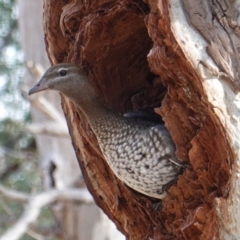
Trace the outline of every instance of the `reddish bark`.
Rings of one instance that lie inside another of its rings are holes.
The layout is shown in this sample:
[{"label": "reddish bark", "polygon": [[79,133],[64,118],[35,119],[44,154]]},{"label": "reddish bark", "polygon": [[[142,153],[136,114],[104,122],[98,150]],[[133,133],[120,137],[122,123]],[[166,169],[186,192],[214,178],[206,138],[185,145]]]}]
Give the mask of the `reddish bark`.
[{"label": "reddish bark", "polygon": [[44,21],[47,49],[50,58],[53,64],[61,62],[72,62],[83,66],[101,100],[104,104],[117,111],[124,112],[133,108],[141,108],[146,106],[159,107],[162,94],[167,90],[160,112],[177,146],[177,154],[180,160],[189,161],[189,167],[179,178],[178,182],[169,189],[169,195],[164,199],[160,210],[155,210],[151,207],[154,200],[137,193],[122,184],[113,174],[106,163],[100,151],[95,137],[83,116],[68,99],[63,98],[63,106],[73,143],[86,183],[96,202],[115,223],[120,230],[130,239],[212,239],[217,236],[216,215],[213,205],[214,197],[226,197],[228,193],[229,170],[231,155],[223,127],[215,116],[204,92],[200,79],[181,49],[171,31],[168,9],[168,1],[157,1],[150,0],[147,4],[139,0],[135,1],[126,0],[118,1],[83,1],[45,0],[44,11]]}]

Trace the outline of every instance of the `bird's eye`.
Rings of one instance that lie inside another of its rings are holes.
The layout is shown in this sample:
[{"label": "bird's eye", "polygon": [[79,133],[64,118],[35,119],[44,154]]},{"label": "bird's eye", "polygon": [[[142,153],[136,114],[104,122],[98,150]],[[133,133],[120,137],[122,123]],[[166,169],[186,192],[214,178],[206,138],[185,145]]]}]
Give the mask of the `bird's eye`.
[{"label": "bird's eye", "polygon": [[59,75],[62,76],[66,76],[67,73],[66,70],[63,69],[59,71]]}]

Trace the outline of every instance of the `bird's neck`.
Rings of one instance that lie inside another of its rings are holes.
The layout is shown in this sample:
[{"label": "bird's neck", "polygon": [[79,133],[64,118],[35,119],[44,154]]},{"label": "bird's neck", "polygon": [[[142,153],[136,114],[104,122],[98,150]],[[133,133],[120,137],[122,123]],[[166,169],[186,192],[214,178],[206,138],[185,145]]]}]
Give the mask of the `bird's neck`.
[{"label": "bird's neck", "polygon": [[77,104],[78,106],[85,115],[91,125],[95,125],[99,120],[107,119],[110,116],[116,113],[113,112],[113,111],[106,107],[97,100],[99,99],[92,99],[85,102],[81,102],[81,104]]},{"label": "bird's neck", "polygon": [[89,97],[85,100],[82,96],[80,97],[74,96],[72,95],[68,97],[78,106],[78,107],[83,113],[87,119],[91,127],[97,136],[100,137],[103,133],[104,135],[104,131],[111,131],[111,129],[115,128],[114,125],[117,124],[116,121],[118,122],[121,121],[123,125],[125,121],[125,118],[119,114],[110,109],[106,107],[100,102],[99,101],[96,96]]}]

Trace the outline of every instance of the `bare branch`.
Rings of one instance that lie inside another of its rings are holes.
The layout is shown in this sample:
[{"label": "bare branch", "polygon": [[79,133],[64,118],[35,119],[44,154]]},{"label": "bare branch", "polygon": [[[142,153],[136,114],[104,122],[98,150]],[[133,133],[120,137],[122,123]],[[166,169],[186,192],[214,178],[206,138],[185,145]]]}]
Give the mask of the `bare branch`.
[{"label": "bare branch", "polygon": [[44,74],[45,70],[42,65],[38,64],[35,64],[31,61],[27,61],[26,63],[26,67],[29,71],[32,76],[36,79],[40,79],[43,74]]},{"label": "bare branch", "polygon": [[87,189],[68,189],[64,190],[52,190],[38,194],[34,196],[27,198],[29,199],[28,203],[25,207],[25,211],[24,212],[20,218],[11,228],[6,231],[4,235],[0,238],[0,240],[16,240],[20,238],[27,230],[30,224],[34,222],[37,218],[39,215],[41,208],[45,206],[58,200],[61,201],[75,201],[88,204],[93,203],[93,201],[92,197],[88,191]]},{"label": "bare branch", "polygon": [[47,117],[52,120],[53,120],[53,122],[47,121],[49,122],[32,123],[26,126],[26,130],[27,130],[34,134],[49,134],[49,135],[65,137],[69,138],[69,135],[67,126],[66,121],[62,114],[48,101],[44,98],[38,95],[34,97],[30,97],[28,96],[26,87],[21,88],[22,96],[30,102],[33,107],[34,107],[40,111]]},{"label": "bare branch", "polygon": [[[1,207],[8,215],[12,217],[14,214],[12,210],[6,202],[6,200],[2,198],[0,198],[0,203]],[[6,224],[4,220],[3,219],[4,224]]]},{"label": "bare branch", "polygon": [[33,134],[46,134],[54,136],[61,137],[70,138],[70,137],[66,124],[65,125],[53,122],[45,121],[42,123],[33,123],[29,124],[25,127],[27,131],[31,132]]},{"label": "bare branch", "polygon": [[45,238],[39,234],[30,229],[29,228],[26,232],[28,235],[37,240],[44,240]]},{"label": "bare branch", "polygon": [[13,149],[11,149],[7,147],[0,147],[0,151],[1,151],[5,154],[13,158],[22,159],[30,159],[28,158],[32,159],[34,154],[32,152],[28,151],[17,151]]},{"label": "bare branch", "polygon": [[16,200],[16,201],[25,202],[29,200],[30,198],[31,197],[27,194],[17,191],[7,188],[0,184],[0,193],[5,197],[9,199]]},{"label": "bare branch", "polygon": [[24,98],[30,102],[33,107],[37,109],[44,114],[44,115],[52,120],[59,122],[66,125],[66,121],[62,114],[54,107],[54,105],[39,94],[29,97],[28,94],[28,88],[26,87],[22,87],[21,89],[21,93]]}]

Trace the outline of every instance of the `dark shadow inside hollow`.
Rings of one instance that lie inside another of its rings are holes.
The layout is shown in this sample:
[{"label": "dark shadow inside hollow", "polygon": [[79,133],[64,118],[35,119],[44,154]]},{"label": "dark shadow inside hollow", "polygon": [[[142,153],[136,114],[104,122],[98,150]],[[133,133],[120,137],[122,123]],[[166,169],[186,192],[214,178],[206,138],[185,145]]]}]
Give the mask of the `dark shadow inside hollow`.
[{"label": "dark shadow inside hollow", "polygon": [[132,6],[128,5],[120,9],[116,6],[106,10],[99,15],[92,15],[91,24],[86,25],[86,22],[82,22],[83,29],[78,35],[75,46],[85,46],[75,59],[75,61],[80,63],[86,70],[98,96],[103,103],[116,111],[124,113],[133,109],[135,110],[150,107],[159,107],[162,99],[165,88],[162,84],[159,77],[153,74],[150,70],[149,64],[147,60],[147,56],[153,45],[151,38],[149,37],[145,22],[145,17],[147,16],[148,10],[144,3],[145,9],[139,5],[137,10],[136,5]]}]

